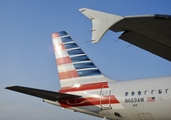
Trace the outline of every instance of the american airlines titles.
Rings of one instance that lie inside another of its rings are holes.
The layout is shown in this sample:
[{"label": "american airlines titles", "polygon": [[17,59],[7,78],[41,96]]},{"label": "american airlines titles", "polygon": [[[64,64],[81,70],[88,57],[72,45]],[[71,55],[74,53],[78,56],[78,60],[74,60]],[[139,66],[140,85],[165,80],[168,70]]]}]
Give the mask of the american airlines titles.
[{"label": "american airlines titles", "polygon": [[126,98],[125,101],[125,103],[135,103],[144,102],[144,98]]}]

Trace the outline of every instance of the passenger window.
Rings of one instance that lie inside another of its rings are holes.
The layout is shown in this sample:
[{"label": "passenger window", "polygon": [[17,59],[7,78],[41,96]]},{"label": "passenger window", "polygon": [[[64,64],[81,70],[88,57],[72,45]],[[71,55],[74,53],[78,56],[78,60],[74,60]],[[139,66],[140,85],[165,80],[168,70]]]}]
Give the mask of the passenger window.
[{"label": "passenger window", "polygon": [[125,92],[125,96],[128,96],[128,92]]},{"label": "passenger window", "polygon": [[134,96],[135,94],[135,92],[132,92],[131,95]]},{"label": "passenger window", "polygon": [[158,91],[159,94],[162,94],[162,90],[160,88]]},{"label": "passenger window", "polygon": [[153,90],[152,89],[151,94],[154,94],[155,91]]},{"label": "passenger window", "polygon": [[141,95],[141,91],[138,91],[138,95]]},{"label": "passenger window", "polygon": [[145,89],[144,94],[147,95],[148,93],[147,89],[146,91]]},{"label": "passenger window", "polygon": [[166,92],[168,94],[170,92],[169,89],[166,89],[165,93]]}]

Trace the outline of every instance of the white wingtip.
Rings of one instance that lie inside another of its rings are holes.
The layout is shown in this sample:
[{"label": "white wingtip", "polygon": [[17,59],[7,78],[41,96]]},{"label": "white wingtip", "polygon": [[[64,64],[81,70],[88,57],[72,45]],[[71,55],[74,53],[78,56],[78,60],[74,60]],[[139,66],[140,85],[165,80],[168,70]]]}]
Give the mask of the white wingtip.
[{"label": "white wingtip", "polygon": [[89,18],[91,21],[92,19],[92,41],[93,39],[92,43],[96,43],[100,41],[100,40],[103,36],[109,29],[112,26],[117,22],[125,18],[122,16],[115,15],[111,14],[98,11],[85,8],[81,8],[80,10],[79,8],[79,11]]}]

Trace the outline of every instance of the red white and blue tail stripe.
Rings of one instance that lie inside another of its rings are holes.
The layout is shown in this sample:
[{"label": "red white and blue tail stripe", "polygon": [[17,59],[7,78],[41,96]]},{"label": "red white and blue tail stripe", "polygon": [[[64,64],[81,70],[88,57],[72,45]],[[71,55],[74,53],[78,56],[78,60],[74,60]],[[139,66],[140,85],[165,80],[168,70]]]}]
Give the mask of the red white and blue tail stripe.
[{"label": "red white and blue tail stripe", "polygon": [[69,35],[64,31],[60,31],[62,32],[56,32],[52,34],[52,38],[54,49],[56,60],[58,71],[59,76],[62,89],[74,87],[75,86],[89,84],[102,82],[109,81],[109,79],[104,76],[100,71],[88,57],[83,51]]},{"label": "red white and blue tail stripe", "polygon": [[109,84],[109,80],[111,82],[115,82],[114,81],[104,76],[91,60],[88,57],[76,43],[65,31],[60,31],[62,32],[57,32],[52,34],[54,49],[56,60],[60,82],[62,89],[57,92],[51,91],[32,88],[20,86],[14,86],[6,87],[6,90],[7,89],[42,98],[43,98],[44,102],[45,102],[66,108],[71,109],[75,111],[79,111],[88,114],[96,115],[97,116],[101,116],[102,109],[123,109],[123,107],[118,100],[111,92],[111,87],[113,87]]},{"label": "red white and blue tail stripe", "polygon": [[63,93],[64,93],[83,96],[82,97],[74,99],[62,100],[59,101],[60,105],[61,106],[65,108],[71,108],[73,109],[74,107],[91,111],[97,111],[102,110],[99,108],[105,107],[103,106],[110,108],[114,103],[115,105],[119,104],[119,102],[116,98],[115,96],[110,94],[110,89],[108,83],[110,81],[114,81],[104,76],[96,66],[76,43],[65,31],[60,31],[62,32],[57,32],[52,34],[52,38],[53,42],[57,65],[58,71],[59,76],[62,89],[58,92]]}]

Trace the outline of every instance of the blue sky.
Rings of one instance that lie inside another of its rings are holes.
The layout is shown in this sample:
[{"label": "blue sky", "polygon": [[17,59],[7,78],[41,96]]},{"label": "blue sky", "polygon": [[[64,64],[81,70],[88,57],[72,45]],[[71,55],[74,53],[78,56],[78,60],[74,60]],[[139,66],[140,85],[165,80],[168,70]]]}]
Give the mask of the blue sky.
[{"label": "blue sky", "polygon": [[19,85],[56,91],[60,89],[55,60],[51,39],[51,33],[58,31],[66,30],[72,37],[77,42],[104,74],[115,80],[126,80],[144,78],[164,76],[171,76],[171,62],[150,53],[132,45],[128,48],[129,44],[121,40],[115,42],[121,33],[116,33],[109,31],[105,34],[99,44],[94,44],[85,42],[91,40],[91,33],[86,31],[91,30],[91,21],[86,18],[85,16],[78,12],[78,9],[84,7],[106,12],[123,16],[129,15],[150,14],[158,13],[161,14],[171,14],[171,0],[160,1],[152,0],[151,1],[147,0],[140,1],[134,0],[105,0],[101,1],[93,0],[90,1],[86,0],[29,0],[0,0],[0,53],[1,57],[0,62],[0,117],[1,120],[48,120],[69,120],[73,119],[78,120],[84,120],[88,119],[90,120],[99,119],[90,116],[72,112],[67,110],[63,110],[58,107],[43,103],[41,99],[10,91],[3,89],[7,86],[14,85]]}]

